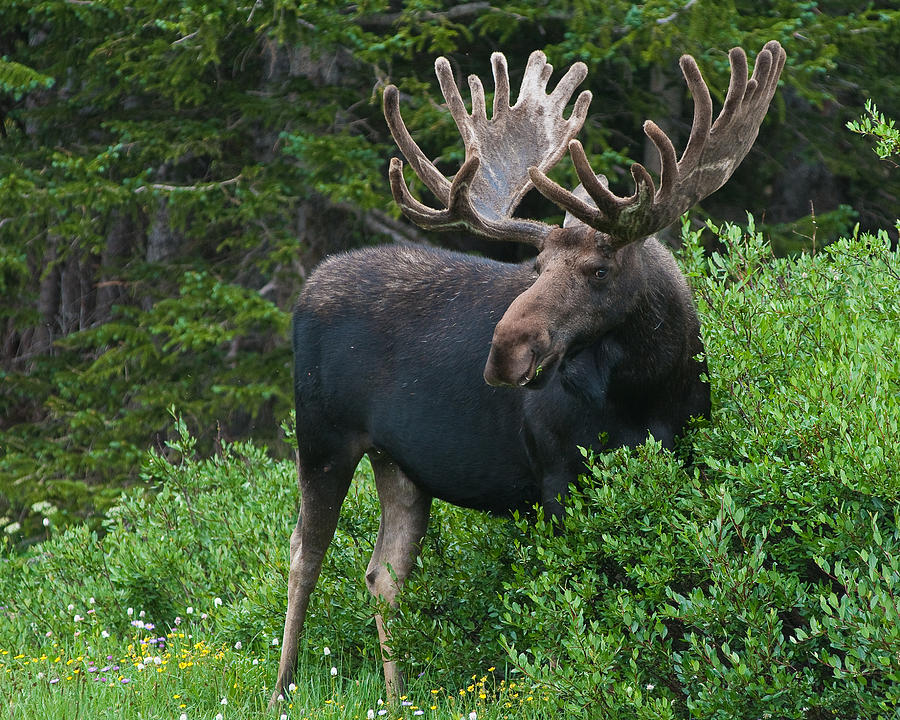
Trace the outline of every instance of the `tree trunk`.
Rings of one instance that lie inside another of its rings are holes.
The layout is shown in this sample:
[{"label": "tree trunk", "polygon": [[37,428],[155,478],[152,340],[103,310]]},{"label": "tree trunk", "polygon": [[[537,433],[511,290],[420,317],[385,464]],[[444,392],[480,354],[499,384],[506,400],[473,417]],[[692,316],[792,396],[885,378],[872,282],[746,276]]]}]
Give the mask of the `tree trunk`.
[{"label": "tree trunk", "polygon": [[[14,359],[27,361],[38,355],[49,353],[53,341],[58,333],[57,321],[60,298],[60,272],[57,262],[57,239],[51,238],[46,249],[42,266],[48,268],[40,279],[38,299],[38,312],[41,322],[36,326],[23,331],[18,351]],[[36,268],[36,274],[40,274],[40,268]]]},{"label": "tree trunk", "polygon": [[133,222],[124,212],[118,211],[111,216],[107,240],[101,259],[101,279],[97,286],[94,324],[103,324],[111,319],[113,306],[126,298],[126,292],[118,277],[123,264],[127,261],[132,244],[131,239],[136,233]]}]

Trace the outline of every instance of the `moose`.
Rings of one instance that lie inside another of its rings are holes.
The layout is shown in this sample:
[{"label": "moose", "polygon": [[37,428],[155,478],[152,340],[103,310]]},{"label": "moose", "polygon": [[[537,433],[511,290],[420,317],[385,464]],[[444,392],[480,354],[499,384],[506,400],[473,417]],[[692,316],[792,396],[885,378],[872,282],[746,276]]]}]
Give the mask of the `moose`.
[{"label": "moose", "polygon": [[[369,592],[391,604],[414,565],[427,529],[432,498],[497,514],[541,506],[548,516],[561,518],[569,485],[583,468],[578,446],[606,449],[639,445],[651,435],[668,448],[693,416],[708,416],[710,404],[699,322],[688,285],[670,252],[653,236],[727,181],[753,144],[776,88],[786,58],[780,43],[771,40],[759,53],[749,80],[746,54],[739,47],[730,50],[731,76],[723,107],[713,123],[711,95],[692,56],[683,55],[679,64],[694,101],[693,126],[680,160],[669,137],[651,120],[643,125],[660,158],[659,188],[642,164],[631,166],[635,189],[627,198],[612,193],[604,176],[595,174],[576,135],[586,119],[591,93],[581,91],[567,119],[563,112],[588,69],[578,61],[548,93],[552,67],[540,50],[530,54],[517,100],[512,106],[506,57],[496,52],[491,57],[495,88],[492,116],[487,117],[484,87],[477,76],[470,76],[471,111],[467,110],[446,58],[436,59],[437,80],[465,147],[465,161],[449,181],[415,143],[400,116],[398,88],[388,85],[383,93],[384,113],[393,138],[417,176],[444,207],[436,210],[417,200],[406,185],[400,159],[390,160],[389,174],[393,197],[407,217],[426,230],[462,228],[491,240],[510,240],[533,245],[536,259],[513,265],[425,246],[403,245],[369,247],[326,258],[307,280],[293,312],[294,379],[301,507],[291,538],[287,612],[273,704],[292,682],[305,614],[356,466],[365,452],[370,456],[381,511],[380,526],[365,577]],[[512,216],[524,195],[534,187],[566,212],[562,226]],[[376,616],[388,694],[396,697],[402,682],[383,617]],[[546,175],[568,149],[581,185],[566,191]]]}]

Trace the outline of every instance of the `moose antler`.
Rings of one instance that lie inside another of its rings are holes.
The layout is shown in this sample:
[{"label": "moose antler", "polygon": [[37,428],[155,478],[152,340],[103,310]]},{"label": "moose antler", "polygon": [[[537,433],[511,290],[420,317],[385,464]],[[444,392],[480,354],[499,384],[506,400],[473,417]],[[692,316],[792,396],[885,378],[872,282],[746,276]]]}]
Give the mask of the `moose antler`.
[{"label": "moose antler", "polygon": [[393,157],[390,164],[390,180],[394,198],[408,218],[425,229],[444,229],[461,226],[491,239],[521,241],[540,247],[553,227],[538,221],[513,218],[512,214],[526,192],[533,187],[528,171],[535,169],[542,173],[553,167],[565,152],[569,142],[579,131],[585,120],[592,93],[584,91],[579,95],[569,118],[565,119],[562,114],[576,87],[587,75],[587,67],[579,61],[571,67],[550,94],[545,90],[553,69],[543,52],[535,51],[529,57],[516,104],[510,107],[510,90],[507,63],[503,54],[494,52],[491,57],[495,87],[492,119],[487,119],[484,90],[480,79],[473,74],[468,78],[472,99],[472,113],[467,112],[446,58],[440,57],[435,61],[435,70],[445,99],[462,137],[465,148],[465,161],[452,182],[443,176],[413,140],[400,115],[398,89],[391,84],[384,90],[384,113],[394,140],[418,176],[447,209],[437,210],[424,205],[412,196],[403,178],[401,161]]},{"label": "moose antler", "polygon": [[726,182],[752,146],[775,91],[786,57],[785,51],[777,41],[769,41],[758,54],[752,77],[747,79],[747,57],[741,48],[730,50],[731,77],[724,105],[716,121],[712,123],[712,104],[709,91],[693,58],[683,55],[679,64],[694,100],[694,117],[689,140],[680,160],[676,161],[676,152],[669,137],[651,120],[645,122],[644,131],[657,148],[661,160],[660,188],[656,189],[648,171],[638,162],[631,169],[635,184],[635,194],[623,198],[610,192],[605,177],[594,175],[580,142],[572,140],[568,146],[583,189],[596,205],[550,181],[540,167],[529,168],[530,177],[540,192],[584,223],[611,236],[614,245],[622,245],[648,236],[670,224],[689,208],[718,189]]}]

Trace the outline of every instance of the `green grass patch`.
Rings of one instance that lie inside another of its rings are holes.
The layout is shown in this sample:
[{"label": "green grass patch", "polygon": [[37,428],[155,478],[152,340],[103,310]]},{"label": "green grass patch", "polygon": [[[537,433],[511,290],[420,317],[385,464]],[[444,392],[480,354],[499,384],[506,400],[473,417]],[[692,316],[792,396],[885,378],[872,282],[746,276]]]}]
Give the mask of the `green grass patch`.
[{"label": "green grass patch", "polygon": [[546,699],[536,695],[532,688],[498,678],[493,667],[472,676],[458,687],[435,686],[422,677],[411,679],[407,692],[394,704],[385,703],[383,677],[377,663],[348,671],[327,647],[314,658],[305,653],[297,675],[303,679],[272,712],[266,711],[278,661],[278,648],[260,653],[244,650],[240,643],[232,646],[215,643],[210,632],[211,619],[180,620],[176,628],[162,634],[137,630],[132,637],[96,637],[105,622],[93,612],[75,636],[59,641],[49,637],[39,655],[20,653],[14,648],[0,647],[0,699],[16,719],[79,718],[250,718],[269,717],[321,719],[340,718],[382,718],[387,720],[424,717],[534,718],[545,717]]}]

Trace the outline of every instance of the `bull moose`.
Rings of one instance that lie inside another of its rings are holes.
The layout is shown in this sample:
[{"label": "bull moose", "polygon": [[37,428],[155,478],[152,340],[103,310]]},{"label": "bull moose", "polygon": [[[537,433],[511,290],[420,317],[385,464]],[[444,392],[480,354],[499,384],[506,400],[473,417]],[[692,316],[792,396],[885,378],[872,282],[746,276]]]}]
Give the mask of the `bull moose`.
[{"label": "bull moose", "polygon": [[[373,247],[328,257],[307,280],[293,314],[294,380],[299,458],[300,516],[291,537],[287,611],[274,702],[293,679],[300,636],[309,602],[357,464],[365,452],[371,459],[381,511],[380,527],[365,577],[369,592],[392,603],[414,564],[426,531],[433,498],[498,514],[540,505],[551,516],[561,516],[568,486],[583,468],[578,446],[613,448],[641,444],[650,434],[669,448],[691,417],[709,415],[710,402],[699,323],[689,288],[670,253],[653,235],[726,182],[753,144],[777,86],[786,53],[774,40],[759,52],[749,80],[746,54],[739,48],[730,50],[731,78],[721,112],[713,123],[710,93],[692,56],[682,56],[680,66],[695,103],[690,138],[679,160],[668,136],[651,120],[643,124],[660,157],[659,188],[641,164],[631,166],[635,192],[626,198],[612,194],[605,177],[594,173],[576,136],[585,120],[592,95],[581,91],[567,119],[563,112],[588,69],[576,62],[551,92],[546,91],[552,68],[541,51],[530,54],[516,103],[512,106],[506,58],[498,52],[491,57],[495,87],[492,116],[487,118],[484,88],[477,76],[470,76],[471,112],[467,110],[445,57],[434,63],[441,90],[465,145],[465,161],[451,181],[444,177],[413,140],[400,115],[397,87],[384,89],[384,111],[392,136],[418,177],[444,207],[434,210],[413,197],[405,183],[400,159],[392,158],[389,173],[393,196],[407,217],[428,231],[461,227],[490,240],[510,240],[530,244],[538,251],[533,262],[509,264],[428,247],[401,245]],[[512,216],[521,199],[533,186],[567,213],[562,226]],[[382,618],[376,617],[388,694],[396,694],[402,679],[389,651],[389,636]],[[571,193],[545,176],[568,148],[581,185]]]}]

